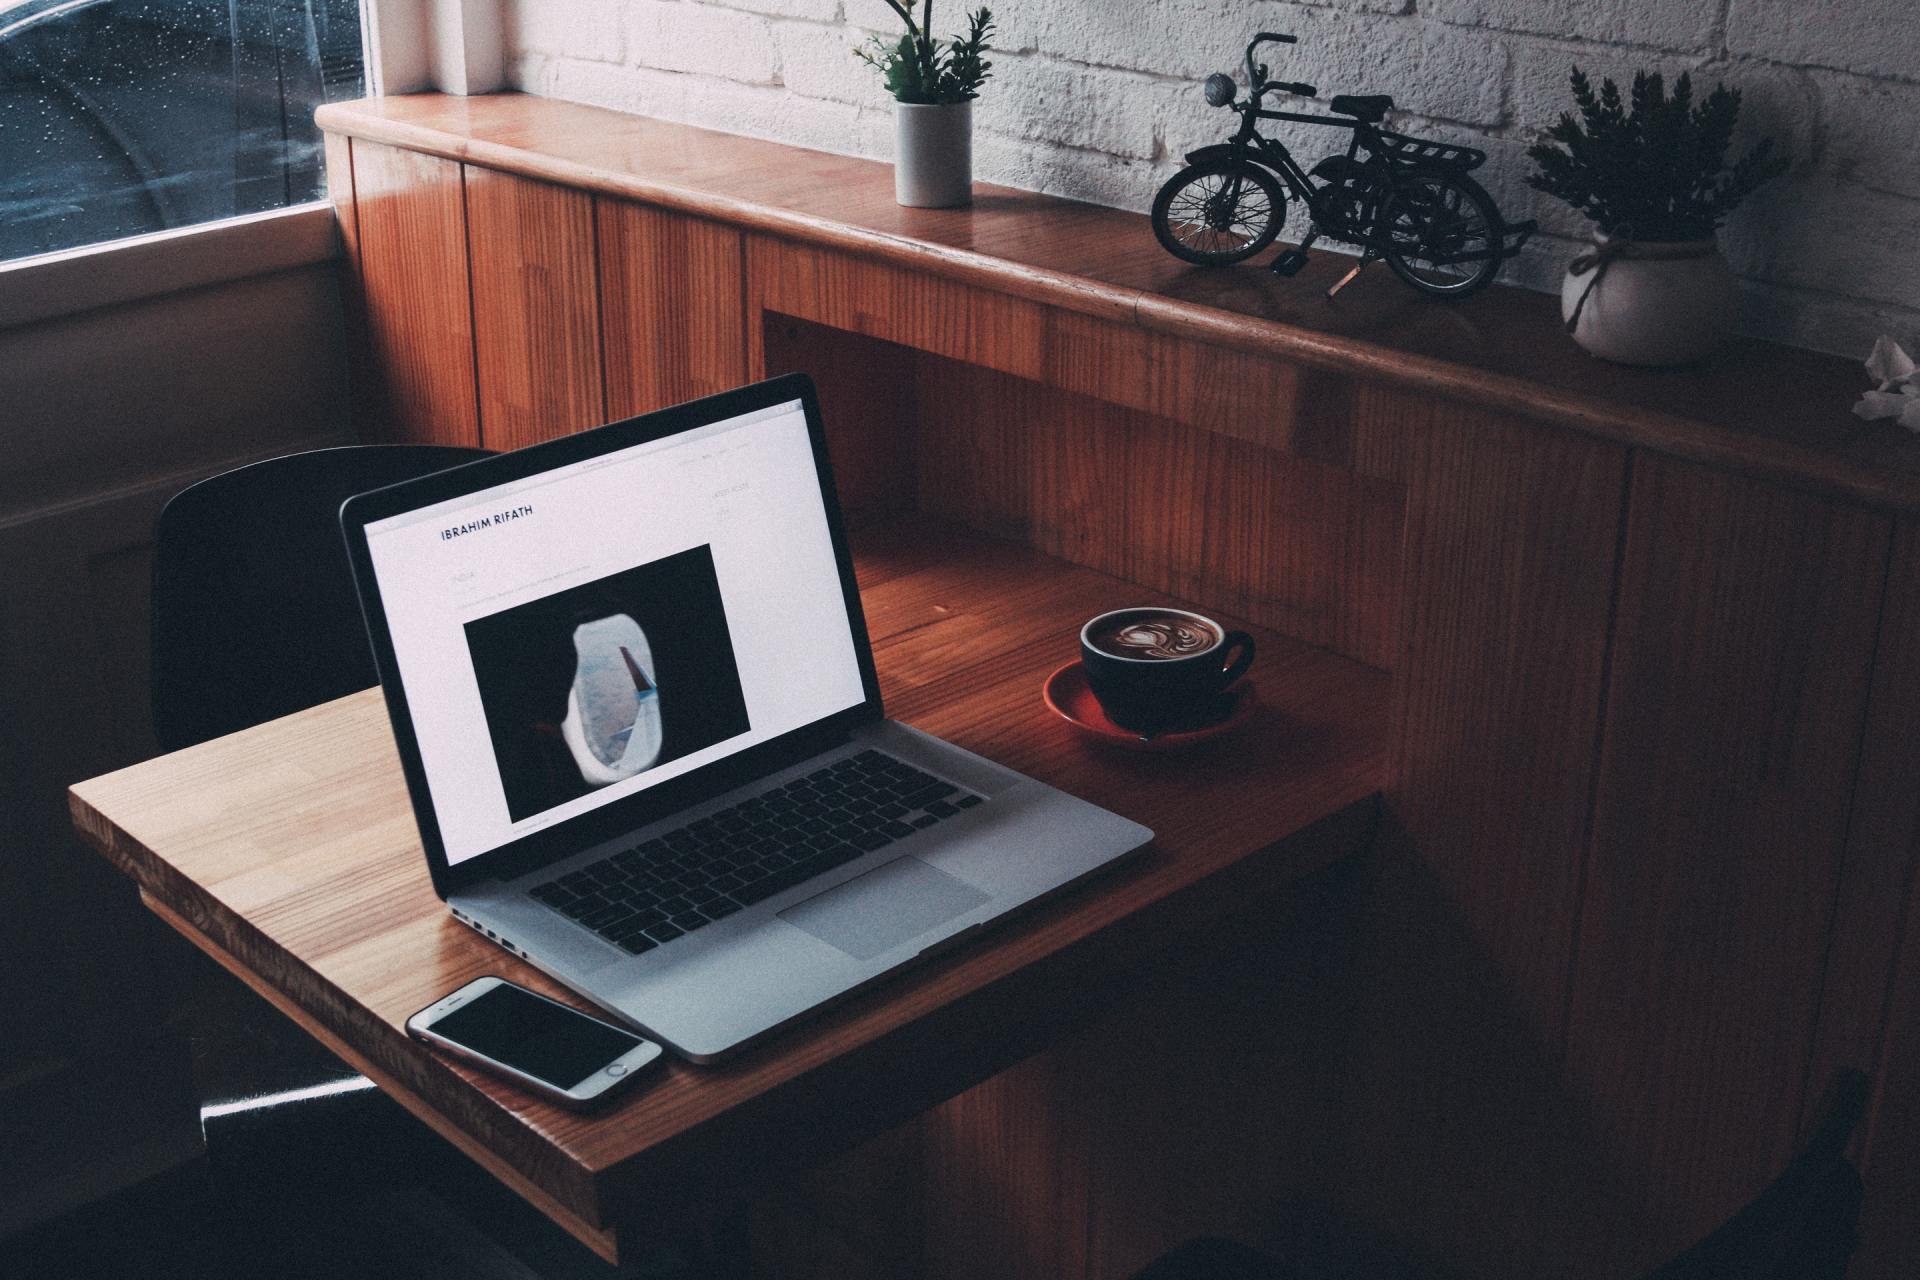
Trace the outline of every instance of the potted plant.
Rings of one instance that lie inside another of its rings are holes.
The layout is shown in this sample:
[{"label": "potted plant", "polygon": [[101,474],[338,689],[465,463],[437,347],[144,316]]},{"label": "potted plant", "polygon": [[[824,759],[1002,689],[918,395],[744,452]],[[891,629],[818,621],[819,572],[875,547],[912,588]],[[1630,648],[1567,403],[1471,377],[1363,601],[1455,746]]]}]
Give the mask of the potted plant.
[{"label": "potted plant", "polygon": [[1607,360],[1640,365],[1678,365],[1703,358],[1732,333],[1738,303],[1733,277],[1713,238],[1729,214],[1758,186],[1787,169],[1787,159],[1772,154],[1771,139],[1760,142],[1729,166],[1727,160],[1740,105],[1740,93],[1719,84],[1696,106],[1689,75],[1681,74],[1668,97],[1660,74],[1636,73],[1628,101],[1611,80],[1603,80],[1598,94],[1577,66],[1570,79],[1581,119],[1565,114],[1527,154],[1538,165],[1528,184],[1567,203],[1596,223],[1599,234],[1592,249],[1573,260],[1562,286],[1562,311],[1568,332],[1588,350]]},{"label": "potted plant", "polygon": [[971,160],[972,104],[992,65],[982,56],[992,29],[992,11],[983,5],[969,17],[967,34],[944,42],[932,36],[933,0],[926,0],[917,22],[914,15],[916,0],[885,0],[905,25],[905,33],[895,42],[876,35],[855,53],[878,70],[896,102],[896,199],[901,206],[946,207],[969,204],[971,197]]}]

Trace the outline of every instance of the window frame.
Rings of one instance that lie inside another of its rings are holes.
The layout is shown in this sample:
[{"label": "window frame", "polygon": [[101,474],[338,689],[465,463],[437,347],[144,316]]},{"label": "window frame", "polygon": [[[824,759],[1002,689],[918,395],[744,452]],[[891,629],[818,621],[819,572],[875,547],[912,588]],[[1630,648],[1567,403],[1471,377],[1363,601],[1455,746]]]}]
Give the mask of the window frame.
[{"label": "window frame", "polygon": [[53,320],[65,316],[265,274],[336,261],[343,246],[333,203],[325,200],[0,262],[0,329]]},{"label": "window frame", "polygon": [[[302,205],[0,262],[0,329],[272,272],[333,261],[341,255],[342,243],[333,202],[326,198]],[[505,82],[504,0],[361,0],[363,61],[368,95],[436,91],[469,96],[497,91]]]}]

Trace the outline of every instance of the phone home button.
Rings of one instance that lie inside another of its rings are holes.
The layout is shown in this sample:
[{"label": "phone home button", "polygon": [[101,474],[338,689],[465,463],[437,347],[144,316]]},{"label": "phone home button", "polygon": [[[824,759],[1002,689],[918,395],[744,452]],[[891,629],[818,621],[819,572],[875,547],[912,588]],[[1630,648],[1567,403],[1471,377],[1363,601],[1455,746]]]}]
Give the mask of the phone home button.
[{"label": "phone home button", "polygon": [[627,1073],[627,1068],[624,1064],[615,1063],[605,1068],[605,1073],[611,1076],[622,1076]]}]

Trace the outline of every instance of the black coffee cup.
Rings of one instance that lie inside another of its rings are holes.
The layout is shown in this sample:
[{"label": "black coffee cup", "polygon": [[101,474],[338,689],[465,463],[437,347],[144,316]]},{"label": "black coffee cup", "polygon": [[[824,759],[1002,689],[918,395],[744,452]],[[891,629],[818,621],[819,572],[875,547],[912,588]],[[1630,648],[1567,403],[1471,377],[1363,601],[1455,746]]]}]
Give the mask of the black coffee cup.
[{"label": "black coffee cup", "polygon": [[1108,716],[1118,725],[1147,735],[1201,720],[1217,698],[1247,671],[1254,657],[1254,640],[1245,631],[1228,631],[1209,618],[1180,609],[1146,606],[1109,611],[1092,619],[1080,630],[1080,649],[1090,687]]}]

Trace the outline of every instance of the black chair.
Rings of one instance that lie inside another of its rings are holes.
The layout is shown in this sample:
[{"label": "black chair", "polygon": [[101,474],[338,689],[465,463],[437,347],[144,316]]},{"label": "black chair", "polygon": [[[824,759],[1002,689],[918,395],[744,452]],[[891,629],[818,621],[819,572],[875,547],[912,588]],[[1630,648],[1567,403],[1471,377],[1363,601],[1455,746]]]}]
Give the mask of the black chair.
[{"label": "black chair", "polygon": [[[372,686],[378,682],[337,515],[347,497],[489,456],[487,450],[426,445],[331,447],[262,461],[202,480],[171,498],[159,517],[154,548],[151,612],[152,720],[159,747],[174,751]],[[386,1122],[384,1099],[368,1082],[211,966],[196,984],[194,1006],[202,1026],[195,1044],[209,1159],[216,1175],[228,1169],[244,1187],[277,1152],[346,1147]]]},{"label": "black chair", "polygon": [[[279,457],[211,477],[177,494],[160,513],[155,544],[152,605],[152,711],[156,738],[165,751],[179,749],[373,686],[378,682],[338,521],[339,506],[350,496],[490,456],[488,450],[424,445],[346,446]],[[501,1274],[473,1261],[501,1256],[494,1234],[550,1263],[553,1275],[604,1277],[612,1273],[584,1250],[244,987],[209,965],[205,976],[222,987],[200,993],[223,1043],[197,1046],[209,1171],[242,1249],[329,1250],[328,1221],[305,1222],[315,1188],[348,1186],[352,1195],[402,1198],[426,1218],[403,1222],[406,1248],[431,1239],[489,1274]],[[680,1254],[725,1256],[726,1239],[717,1246],[647,1255],[629,1275],[732,1275],[725,1264],[686,1270]],[[393,1272],[361,1259],[370,1274],[418,1274],[415,1260]],[[432,1207],[441,1195],[466,1208],[449,1216]],[[383,1245],[365,1245],[369,1257],[385,1258]]]},{"label": "black chair", "polygon": [[338,522],[338,509],[348,497],[489,456],[487,450],[435,445],[373,445],[316,450],[258,462],[201,481],[171,498],[158,519],[152,578],[152,711],[155,736],[162,750],[173,751],[369,687],[378,683]]},{"label": "black chair", "polygon": [[[1857,1225],[1864,1193],[1859,1173],[1846,1157],[1846,1147],[1863,1116],[1872,1088],[1867,1075],[1846,1070],[1830,1085],[1811,1136],[1783,1173],[1729,1220],[1691,1248],[1647,1275],[1644,1280],[1842,1280],[1858,1242]],[[1261,1250],[1228,1240],[1202,1239],[1187,1241],[1138,1273],[1133,1280],[1454,1280],[1400,1248],[1315,1206],[1292,1206],[1282,1229]]]}]

